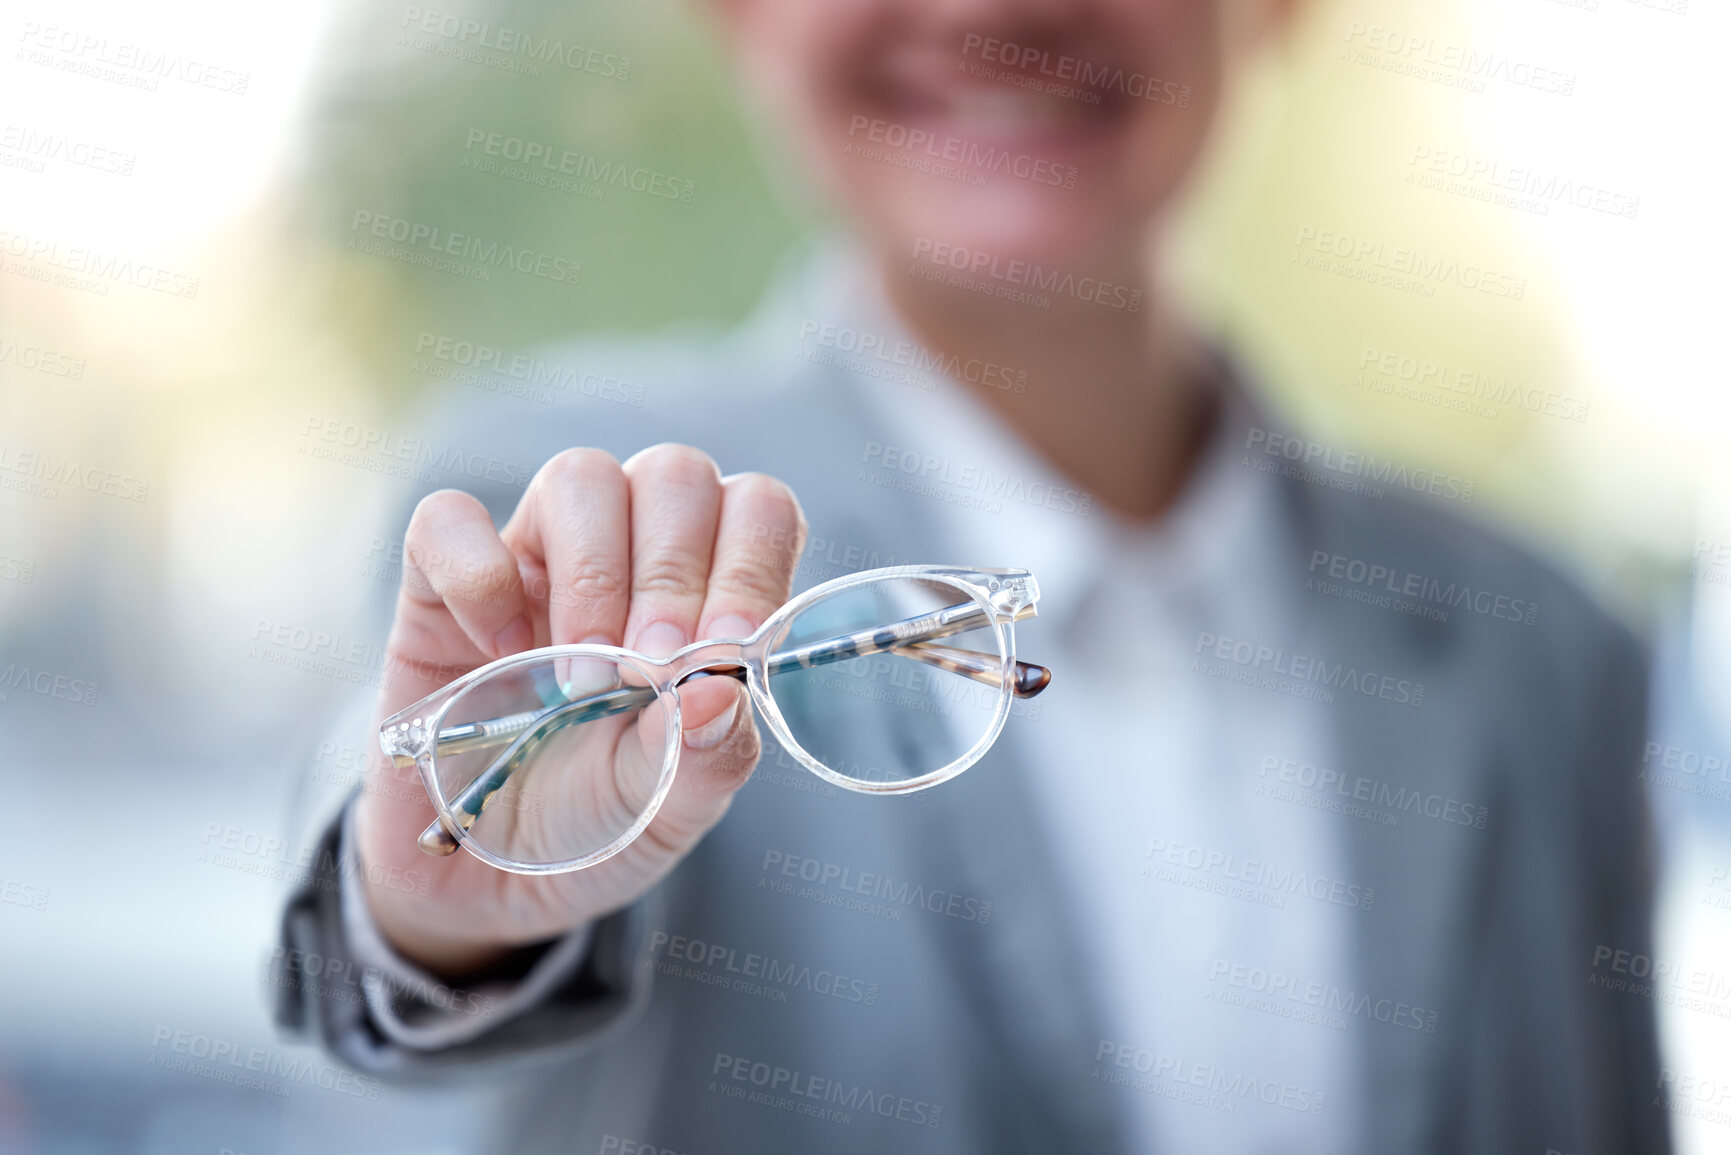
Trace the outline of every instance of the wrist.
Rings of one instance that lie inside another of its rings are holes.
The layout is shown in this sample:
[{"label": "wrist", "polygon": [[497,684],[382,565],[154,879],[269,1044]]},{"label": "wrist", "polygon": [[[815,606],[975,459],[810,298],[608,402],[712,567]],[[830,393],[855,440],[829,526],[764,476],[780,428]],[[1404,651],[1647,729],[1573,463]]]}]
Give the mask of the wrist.
[{"label": "wrist", "polygon": [[363,880],[359,881],[370,917],[386,945],[406,961],[438,978],[453,981],[493,968],[519,948],[517,944],[487,939],[470,932],[452,934],[441,925],[447,920],[439,916],[428,917],[429,912],[404,909],[407,902],[425,908],[428,899],[401,895]]}]

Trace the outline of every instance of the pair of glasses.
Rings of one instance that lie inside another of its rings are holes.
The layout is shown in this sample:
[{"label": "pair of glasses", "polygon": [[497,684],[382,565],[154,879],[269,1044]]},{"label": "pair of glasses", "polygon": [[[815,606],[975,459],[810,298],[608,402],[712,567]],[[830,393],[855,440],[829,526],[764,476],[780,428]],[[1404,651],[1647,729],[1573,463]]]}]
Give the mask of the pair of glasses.
[{"label": "pair of glasses", "polygon": [[382,723],[378,740],[397,767],[416,766],[438,815],[418,839],[422,850],[442,857],[461,847],[499,869],[526,874],[564,873],[593,866],[620,852],[647,828],[672,788],[682,747],[680,689],[698,678],[721,676],[742,680],[772,735],[799,765],[840,788],[874,794],[908,794],[951,779],[980,759],[1001,734],[1015,698],[1033,698],[1050,683],[1050,670],[1016,660],[1013,622],[1035,616],[1039,590],[1027,570],[902,565],[845,576],[815,587],[785,604],[748,638],[700,640],[660,660],[620,647],[586,644],[546,647],[499,659],[469,673]]}]

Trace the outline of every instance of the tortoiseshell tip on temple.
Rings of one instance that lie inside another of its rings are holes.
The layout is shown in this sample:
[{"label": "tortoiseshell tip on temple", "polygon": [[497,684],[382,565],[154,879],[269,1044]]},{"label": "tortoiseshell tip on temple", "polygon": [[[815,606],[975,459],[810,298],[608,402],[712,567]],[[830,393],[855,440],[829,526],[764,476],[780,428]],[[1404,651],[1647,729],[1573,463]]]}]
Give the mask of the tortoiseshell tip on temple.
[{"label": "tortoiseshell tip on temple", "polygon": [[1050,683],[1052,674],[1048,668],[1028,663],[1016,661],[1016,680],[1013,691],[1017,698],[1031,698],[1042,692]]},{"label": "tortoiseshell tip on temple", "polygon": [[459,845],[458,841],[445,827],[441,820],[435,819],[421,834],[417,841],[418,848],[429,855],[441,857],[448,856],[456,851]]}]

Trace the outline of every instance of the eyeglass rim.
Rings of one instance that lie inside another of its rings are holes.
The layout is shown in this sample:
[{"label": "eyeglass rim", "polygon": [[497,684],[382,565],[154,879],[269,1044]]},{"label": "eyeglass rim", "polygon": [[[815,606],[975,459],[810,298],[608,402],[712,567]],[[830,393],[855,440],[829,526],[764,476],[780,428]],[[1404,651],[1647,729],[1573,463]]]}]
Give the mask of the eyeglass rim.
[{"label": "eyeglass rim", "polygon": [[[661,771],[647,806],[628,828],[603,847],[579,857],[551,863],[526,863],[504,857],[477,843],[471,831],[455,820],[436,776],[436,743],[430,743],[414,760],[440,825],[469,853],[495,867],[512,873],[537,875],[575,872],[614,857],[642,835],[670,794],[683,744],[678,684],[696,671],[735,662],[745,668],[748,693],[777,741],[807,770],[839,788],[863,794],[908,794],[943,783],[974,765],[1000,737],[1012,707],[1016,655],[1013,622],[1037,604],[1040,590],[1032,574],[1024,569],[921,565],[906,565],[867,570],[829,580],[790,598],[746,638],[700,639],[659,660],[622,647],[590,643],[543,647],[500,658],[472,670],[383,721],[379,728],[380,740],[411,717],[436,735],[449,709],[470,686],[514,666],[567,657],[601,657],[632,667],[648,679],[664,709],[666,747]],[[766,663],[771,643],[794,617],[819,600],[868,584],[908,577],[940,581],[963,592],[987,609],[1003,670],[994,714],[975,745],[947,765],[905,782],[863,784],[824,765],[795,739],[767,684]],[[732,644],[738,651],[718,657],[708,652]]]}]

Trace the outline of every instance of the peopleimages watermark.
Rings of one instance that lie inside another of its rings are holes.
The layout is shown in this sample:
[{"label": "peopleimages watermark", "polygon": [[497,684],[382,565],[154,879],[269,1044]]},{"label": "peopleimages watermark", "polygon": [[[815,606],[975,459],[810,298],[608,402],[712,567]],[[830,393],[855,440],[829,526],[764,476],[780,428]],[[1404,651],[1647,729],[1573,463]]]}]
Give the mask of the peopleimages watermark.
[{"label": "peopleimages watermark", "polygon": [[1028,371],[980,358],[941,353],[902,337],[890,337],[874,332],[807,319],[802,322],[796,356],[864,376],[883,377],[929,391],[936,388],[935,375],[1012,393],[1026,393]]},{"label": "peopleimages watermark", "polygon": [[1464,90],[1482,93],[1491,81],[1559,96],[1571,96],[1575,90],[1576,74],[1518,59],[1507,54],[1456,43],[1440,42],[1430,35],[1405,32],[1380,25],[1353,21],[1348,27],[1344,60]]},{"label": "peopleimages watermark", "polygon": [[[862,469],[860,480],[878,484],[893,485],[954,504],[978,506],[989,512],[1002,512],[1001,502],[1014,502],[1088,517],[1092,503],[1091,495],[1079,490],[1037,480],[1032,482],[1007,474],[998,474],[987,468],[930,455],[908,448],[867,440],[862,450],[862,465],[880,467],[882,472],[876,475]],[[931,487],[949,487],[949,494]],[[901,478],[914,485],[898,485]]]},{"label": "peopleimages watermark", "polygon": [[[508,600],[506,590],[489,588],[496,582],[496,575],[487,562],[467,553],[448,554],[435,550],[423,550],[411,558],[407,574],[408,586],[417,592],[429,594],[433,592],[432,578],[439,577],[461,587],[478,587],[482,592],[459,594],[450,589],[445,596],[458,597],[473,604],[494,607],[504,606]],[[393,584],[404,580],[404,548],[402,542],[375,537],[370,540],[360,575]],[[534,578],[523,584],[529,596],[545,599],[552,593],[552,582],[545,578]],[[383,561],[371,560],[383,554]]]},{"label": "peopleimages watermark", "polygon": [[1347,776],[1344,772],[1270,754],[1260,761],[1258,776],[1262,780],[1254,792],[1255,796],[1270,798],[1383,825],[1396,826],[1402,817],[1421,817],[1449,825],[1482,830],[1488,822],[1489,808],[1443,795],[1360,775]]},{"label": "peopleimages watermark", "polygon": [[[414,769],[398,769],[375,745],[362,746],[325,740],[319,744],[308,776],[314,781],[327,785],[345,793],[357,787],[365,792],[399,800],[425,801],[425,789]],[[495,800],[507,800],[502,791]]]},{"label": "peopleimages watermark", "polygon": [[571,286],[579,283],[582,263],[566,257],[512,245],[364,209],[354,211],[346,247],[396,261],[483,281],[490,281],[492,270],[504,268],[554,284]]},{"label": "peopleimages watermark", "polygon": [[1699,967],[1688,968],[1673,960],[1618,948],[1605,944],[1596,944],[1593,953],[1587,984],[1606,991],[1627,994],[1723,1019],[1731,1019],[1731,976]]},{"label": "peopleimages watermark", "polygon": [[22,369],[71,380],[83,380],[86,368],[86,359],[32,343],[21,343],[14,338],[0,337],[0,366],[11,364]]},{"label": "peopleimages watermark", "polygon": [[256,619],[247,653],[247,657],[269,664],[373,688],[381,687],[389,655],[384,645],[355,639],[347,639],[333,631],[263,617]]},{"label": "peopleimages watermark", "polygon": [[1300,979],[1282,972],[1217,957],[1210,966],[1210,1000],[1343,1031],[1348,1019],[1360,1019],[1414,1032],[1436,1034],[1439,1013],[1409,1002],[1341,988],[1334,984]]},{"label": "peopleimages watermark", "polygon": [[871,914],[889,921],[901,921],[905,910],[916,910],[983,925],[991,920],[992,902],[972,896],[871,872],[771,848],[765,851],[759,888],[855,912]]},{"label": "peopleimages watermark", "polygon": [[1418,248],[1401,245],[1386,245],[1383,241],[1302,224],[1295,235],[1292,263],[1308,269],[1433,298],[1439,285],[1452,285],[1462,289],[1512,301],[1523,301],[1527,283],[1526,278],[1475,263],[1428,253]]},{"label": "peopleimages watermark", "polygon": [[1731,542],[1716,543],[1705,538],[1698,538],[1692,553],[1691,576],[1700,582],[1719,585],[1731,585]]},{"label": "peopleimages watermark", "polygon": [[1244,858],[1232,852],[1152,836],[1148,841],[1139,875],[1273,908],[1285,908],[1287,897],[1299,897],[1368,913],[1374,907],[1375,888],[1253,858]]},{"label": "peopleimages watermark", "polygon": [[45,910],[51,892],[46,888],[22,882],[18,880],[0,877],[0,903],[38,911]]},{"label": "peopleimages watermark", "polygon": [[1093,1077],[1106,1082],[1231,1113],[1242,1103],[1247,1101],[1307,1114],[1322,1115],[1326,1106],[1327,1094],[1316,1090],[1136,1046],[1102,1039],[1097,1047]]},{"label": "peopleimages watermark", "polygon": [[51,500],[59,498],[61,486],[142,504],[149,496],[150,482],[118,471],[84,464],[70,458],[59,458],[48,452],[25,451],[0,444],[0,489]]},{"label": "peopleimages watermark", "polygon": [[913,243],[911,276],[1044,308],[1050,306],[1051,296],[1067,296],[1076,300],[1125,311],[1139,311],[1143,290],[1040,265],[1020,258],[1005,259],[994,253],[919,236]]},{"label": "peopleimages watermark", "polygon": [[596,200],[604,199],[608,188],[638,193],[657,200],[689,204],[694,196],[695,182],[655,170],[478,127],[470,127],[466,134],[462,166],[484,174],[496,174],[525,183]]},{"label": "peopleimages watermark", "polygon": [[489,1019],[495,1013],[498,997],[451,986],[423,976],[388,972],[350,960],[278,946],[274,948],[265,965],[266,983],[282,986],[293,985],[301,991],[325,1002],[347,1002],[359,1005],[366,1003],[366,986],[382,984],[386,989],[442,1010]]},{"label": "peopleimages watermark", "polygon": [[[815,582],[864,570],[902,565],[920,564],[917,558],[901,556],[882,551],[876,547],[808,534],[795,568],[795,578],[807,578]],[[783,527],[758,524],[753,527],[750,537],[753,551],[749,559],[753,564],[776,569],[785,563],[785,552],[793,548],[799,538],[798,532]]]},{"label": "peopleimages watermark", "polygon": [[1648,741],[1643,750],[1642,767],[1638,774],[1639,781],[1721,801],[1731,801],[1731,755],[1707,753],[1658,741]]},{"label": "peopleimages watermark", "polygon": [[[1416,468],[1366,452],[1348,450],[1252,426],[1246,433],[1244,463],[1265,472],[1279,472],[1281,476],[1292,476],[1308,482],[1376,498],[1384,496],[1384,486],[1406,489],[1446,500],[1472,504],[1476,491],[1476,482],[1428,469]],[[1281,462],[1291,463],[1291,471],[1284,471]],[[1263,461],[1250,454],[1259,450]]]},{"label": "peopleimages watermark", "polygon": [[1675,1115],[1723,1125],[1731,1124],[1731,1079],[1714,1079],[1679,1073],[1673,1068],[1662,1066],[1656,1085],[1657,1090],[1652,1105],[1662,1107]]},{"label": "peopleimages watermark", "polygon": [[839,1079],[815,1076],[789,1068],[719,1051],[715,1054],[709,1091],[735,1099],[844,1125],[850,1123],[855,1114],[873,1115],[918,1126],[939,1127],[944,1108],[913,1097],[886,1092]]},{"label": "peopleimages watermark", "polygon": [[527,465],[509,462],[458,446],[436,443],[341,419],[308,416],[298,452],[305,456],[431,485],[451,476],[525,489],[535,470]]},{"label": "peopleimages watermark", "polygon": [[1067,189],[1074,188],[1078,177],[1077,167],[979,142],[971,138],[951,135],[854,113],[850,121],[849,142],[843,149],[845,155],[984,186],[987,176],[998,176]]},{"label": "peopleimages watermark", "polygon": [[1407,183],[1541,216],[1548,216],[1552,206],[1562,204],[1616,218],[1635,220],[1640,206],[1640,197],[1526,166],[1510,166],[1498,161],[1450,150],[1416,145],[1408,164]]},{"label": "peopleimages watermark", "polygon": [[95,706],[100,687],[98,683],[78,676],[32,667],[26,663],[10,662],[0,672],[0,703],[10,701],[13,694],[19,692],[89,707]]},{"label": "peopleimages watermark", "polygon": [[1466,582],[1448,582],[1393,566],[1318,549],[1312,551],[1304,589],[1429,620],[1447,621],[1450,609],[1461,609],[1485,617],[1528,626],[1537,624],[1539,605],[1535,599],[1514,597]]},{"label": "peopleimages watermark", "polygon": [[657,973],[786,1003],[789,992],[800,991],[816,996],[869,1007],[877,1005],[880,984],[837,970],[779,959],[718,942],[656,930],[651,935],[650,951]]},{"label": "peopleimages watermark", "polygon": [[44,173],[50,163],[118,176],[132,176],[137,162],[137,154],[52,131],[35,129],[19,123],[10,122],[0,127],[0,167],[38,173]]},{"label": "peopleimages watermark", "polygon": [[195,89],[207,89],[223,95],[246,96],[250,82],[251,73],[186,56],[177,51],[71,28],[25,21],[17,38],[22,44],[15,58],[26,62],[150,92],[158,92],[164,82],[182,84]]},{"label": "peopleimages watermark", "polygon": [[[1419,399],[1460,398],[1458,405],[1444,400],[1443,407],[1464,409],[1479,401],[1576,422],[1587,420],[1590,402],[1553,391],[1530,388],[1471,369],[1449,365],[1446,361],[1366,344],[1361,348],[1357,386],[1375,391]],[[1488,409],[1486,415],[1496,417],[1496,411]],[[1366,370],[1373,374],[1367,381]]]},{"label": "peopleimages watermark", "polygon": [[[778,742],[766,740],[758,764],[747,780],[745,788],[750,789],[756,786],[771,786],[823,798],[833,798],[841,795],[841,789],[818,777],[792,758]],[[919,799],[931,792],[923,791],[905,797]]]},{"label": "peopleimages watermark", "polygon": [[1705,894],[1703,898],[1703,904],[1717,909],[1731,911],[1731,867],[1723,866],[1714,866],[1710,870]]},{"label": "peopleimages watermark", "polygon": [[383,1086],[379,1079],[357,1074],[308,1057],[292,1058],[277,1050],[249,1046],[195,1032],[159,1025],[154,1029],[148,1066],[288,1098],[295,1086],[311,1086],[356,1098],[378,1100]]},{"label": "peopleimages watermark", "polygon": [[611,1133],[603,1135],[597,1155],[682,1155],[671,1147],[659,1147],[643,1141],[624,1139]]},{"label": "peopleimages watermark", "polygon": [[190,300],[198,296],[200,283],[198,277],[119,254],[83,246],[64,246],[56,239],[0,230],[0,257],[6,258],[3,268],[14,275],[105,297],[114,285],[120,284]]},{"label": "peopleimages watermark", "polygon": [[363,868],[356,859],[346,861],[317,843],[295,847],[288,840],[220,822],[208,822],[196,861],[295,885],[311,885],[315,879],[322,880],[325,889],[335,889],[337,878],[355,879],[406,894],[427,896],[432,876],[427,872],[374,862]]},{"label": "peopleimages watermark", "polygon": [[1243,639],[1218,636],[1200,631],[1193,651],[1198,659],[1194,672],[1330,703],[1334,700],[1330,690],[1340,690],[1415,708],[1422,707],[1426,684],[1347,664]]},{"label": "peopleimages watermark", "polygon": [[575,72],[621,81],[629,80],[632,70],[632,58],[506,26],[412,6],[406,8],[399,24],[398,45],[510,72],[539,77],[541,64],[560,66]]},{"label": "peopleimages watermark", "polygon": [[[962,57],[969,74],[1091,104],[1100,104],[1103,92],[1115,92],[1125,96],[1186,108],[1192,97],[1191,86],[1106,64],[969,32],[963,38]],[[1002,69],[985,68],[986,63],[1004,65]],[[977,56],[981,64],[970,64],[967,58]]]},{"label": "peopleimages watermark", "polygon": [[561,394],[586,397],[610,403],[643,407],[646,395],[646,387],[567,363],[507,351],[500,347],[422,330],[416,337],[413,370],[487,391],[522,397],[544,404],[554,404]]}]

